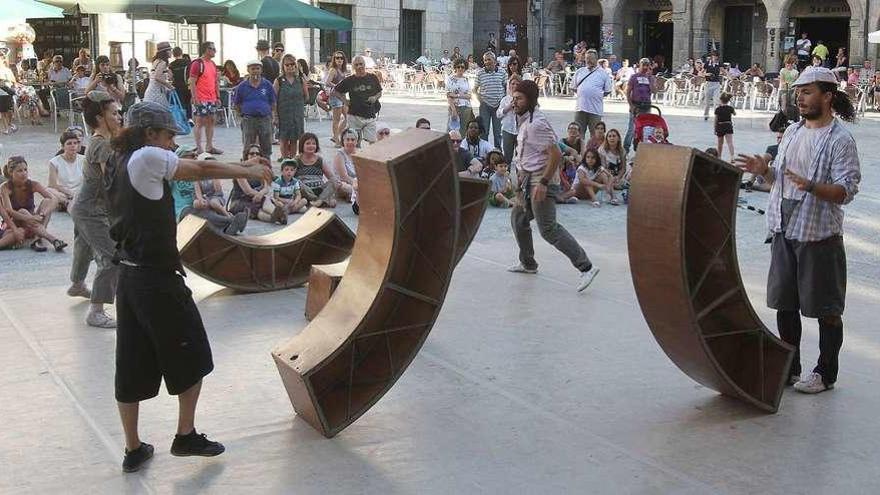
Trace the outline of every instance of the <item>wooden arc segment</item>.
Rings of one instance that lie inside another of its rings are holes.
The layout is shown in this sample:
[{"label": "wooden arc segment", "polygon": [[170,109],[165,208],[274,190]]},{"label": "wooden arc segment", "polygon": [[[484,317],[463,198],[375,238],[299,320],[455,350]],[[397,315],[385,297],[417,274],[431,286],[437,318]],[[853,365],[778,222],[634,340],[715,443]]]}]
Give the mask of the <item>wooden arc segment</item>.
[{"label": "wooden arc segment", "polygon": [[[460,214],[458,244],[456,250],[456,264],[461,260],[477,233],[488,204],[487,197],[490,185],[488,181],[469,178],[461,178],[459,184],[459,206]],[[314,265],[310,273],[305,314],[307,320],[312,320],[321,311],[335,291],[348,266],[349,259],[341,262],[329,265]]]},{"label": "wooden arc segment", "polygon": [[441,133],[411,129],[368,148],[354,156],[358,176],[360,213],[358,233],[348,268],[335,293],[326,306],[302,332],[272,352],[292,404],[299,416],[327,437],[332,437],[362,415],[390,389],[418,352],[438,316],[456,261],[459,224],[459,186],[448,136]]},{"label": "wooden arc segment", "polygon": [[628,217],[628,249],[634,286],[646,321],[661,348],[683,372],[698,382],[721,393],[740,399],[768,412],[777,412],[794,350],[770,332],[753,310],[743,286],[736,254],[735,219],[741,172],[728,164],[690,148],[665,145],[641,144],[638,150],[630,193]]},{"label": "wooden arc segment", "polygon": [[284,228],[263,236],[230,236],[208,227],[206,220],[192,215],[185,217],[178,226],[178,246],[184,266],[193,272],[220,285],[247,292],[257,292],[286,289],[305,284],[313,264],[326,264],[342,261],[350,255],[354,242],[354,235],[347,225],[332,212],[313,207],[293,223]]}]

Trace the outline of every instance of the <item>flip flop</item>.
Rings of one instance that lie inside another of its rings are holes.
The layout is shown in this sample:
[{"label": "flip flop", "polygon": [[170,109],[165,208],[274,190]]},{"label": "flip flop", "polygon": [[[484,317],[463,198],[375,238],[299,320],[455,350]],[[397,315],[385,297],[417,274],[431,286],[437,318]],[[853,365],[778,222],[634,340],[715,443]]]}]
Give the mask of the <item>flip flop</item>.
[{"label": "flip flop", "polygon": [[33,241],[30,246],[33,251],[37,252],[46,252],[48,248],[40,242],[39,238],[38,240]]},{"label": "flip flop", "polygon": [[56,252],[63,252],[63,251],[68,245],[67,243],[58,239],[54,240],[52,244]]}]

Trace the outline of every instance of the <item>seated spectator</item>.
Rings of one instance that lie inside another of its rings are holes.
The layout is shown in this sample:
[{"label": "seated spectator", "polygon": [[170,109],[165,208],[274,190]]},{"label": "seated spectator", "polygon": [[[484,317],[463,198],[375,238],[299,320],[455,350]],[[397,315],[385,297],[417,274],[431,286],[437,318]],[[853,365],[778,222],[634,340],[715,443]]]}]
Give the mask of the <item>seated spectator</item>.
[{"label": "seated spectator", "polygon": [[[0,208],[4,208],[4,213],[9,223],[8,228],[16,232],[17,227],[21,229],[20,235],[23,241],[34,239],[29,246],[36,252],[44,252],[48,249],[43,242],[44,239],[52,244],[56,252],[61,252],[67,247],[67,243],[58,239],[48,232],[47,227],[57,204],[55,197],[48,189],[38,182],[30,179],[28,173],[28,164],[22,156],[14,156],[9,158],[3,169],[3,175],[7,179],[0,187]],[[40,194],[43,198],[38,208],[35,203],[35,193]]]},{"label": "seated spectator", "polygon": [[473,158],[469,151],[465,148],[461,146],[462,140],[461,134],[457,130],[453,130],[449,132],[449,135],[455,155],[457,170],[459,173],[466,172]]},{"label": "seated spectator", "polygon": [[[268,184],[256,179],[234,179],[229,201],[229,211],[234,215],[243,212],[247,213],[248,218],[252,219],[256,219],[258,213],[261,209],[266,196],[271,194],[271,188]],[[256,144],[252,144],[244,149],[243,154],[242,161],[248,161],[264,157],[261,147]]]},{"label": "seated spectator", "polygon": [[508,208],[514,206],[515,189],[513,181],[508,172],[508,164],[503,160],[494,163],[494,172],[490,179],[490,187],[489,204],[494,207]]},{"label": "seated spectator", "polygon": [[598,150],[599,148],[605,141],[606,124],[601,121],[595,124],[593,132],[590,139],[586,145],[586,150]]},{"label": "seated spectator", "polygon": [[745,73],[746,76],[754,78],[758,78],[763,79],[765,76],[765,74],[759,63],[754,63]]},{"label": "seated spectator", "polygon": [[481,139],[482,125],[478,119],[473,119],[467,125],[465,138],[460,145],[469,151],[472,157],[480,160],[485,161],[487,154],[495,148],[488,141]]},{"label": "seated spectator", "polygon": [[630,79],[635,73],[634,68],[630,66],[630,63],[628,59],[624,59],[621,68],[615,73],[614,84],[615,96],[624,99],[626,98],[626,90]]},{"label": "seated spectator", "polygon": [[384,122],[377,122],[376,124],[377,138],[377,142],[382,140],[390,136],[391,132],[390,126]]},{"label": "seated spectator", "polygon": [[718,158],[720,158],[720,154],[717,148],[713,147],[709,147],[704,151],[709,155]]},{"label": "seated spectator", "polygon": [[648,142],[659,144],[671,144],[667,139],[665,130],[662,127],[658,126],[654,128],[652,135],[647,138]]},{"label": "seated spectator", "polygon": [[25,232],[23,228],[18,227],[8,214],[5,208],[4,209],[1,202],[0,205],[0,250],[10,248],[14,249],[22,244],[25,239]]},{"label": "seated spectator", "polygon": [[613,180],[611,175],[601,164],[601,158],[597,151],[588,149],[584,155],[584,160],[577,170],[577,175],[570,191],[563,194],[563,199],[567,200],[570,198],[582,199],[591,201],[593,207],[602,207],[597,195],[598,191],[604,190],[609,197],[611,205],[618,205],[619,202],[614,195]]},{"label": "seated spectator", "polygon": [[564,71],[567,66],[567,63],[561,50],[554,53],[554,60],[549,63],[545,68],[545,69],[553,74]]},{"label": "seated spectator", "polygon": [[47,74],[48,82],[54,86],[66,86],[73,76],[70,70],[63,65],[63,56],[59,55],[55,55],[52,60],[52,63]]},{"label": "seated spectator", "polygon": [[[194,182],[194,199],[192,206],[197,210],[210,210],[222,216],[230,218],[234,216],[225,208],[226,200],[220,179],[203,179]],[[202,153],[196,158],[199,160],[217,160],[214,156],[207,153]]]},{"label": "seated spectator", "polygon": [[87,88],[90,82],[90,79],[87,75],[85,66],[79,65],[74,68],[73,76],[68,82],[68,87],[73,94],[81,96],[85,94]]},{"label": "seated spectator", "polygon": [[78,192],[83,180],[83,168],[85,164],[85,155],[79,154],[80,148],[80,139],[76,133],[66,131],[61,135],[62,153],[52,158],[49,162],[48,190],[57,199],[57,211],[66,211]]},{"label": "seated spectator", "polygon": [[265,198],[261,209],[258,213],[258,217],[261,221],[286,225],[288,221],[288,215],[294,213],[304,213],[307,209],[307,200],[302,197],[300,181],[295,176],[297,165],[296,159],[286,159],[281,163],[282,174],[273,181],[271,186],[273,193]]},{"label": "seated spectator", "polygon": [[352,157],[356,150],[358,138],[357,134],[354,130],[348,129],[342,133],[343,148],[339,149],[333,163],[333,168],[336,192],[338,198],[348,201],[352,203],[356,202],[357,192],[357,177]]},{"label": "seated spectator", "polygon": [[[235,235],[240,233],[245,229],[248,219],[248,213],[242,212],[232,216],[217,213],[210,209],[196,209],[194,206],[196,199],[194,182],[177,180],[169,182],[174,202],[175,214],[179,221],[189,214],[206,219],[212,228],[228,235]],[[179,146],[174,152],[181,158],[196,159],[197,155],[195,147],[187,146]]]},{"label": "seated spectator", "polygon": [[422,129],[430,130],[431,128],[431,124],[429,120],[425,118],[420,118],[416,121],[415,128]]},{"label": "seated spectator", "polygon": [[614,187],[619,189],[625,187],[626,163],[626,153],[622,143],[620,132],[616,129],[611,129],[606,134],[605,141],[597,151],[602,159],[603,165],[612,175]]},{"label": "seated spectator", "polygon": [[334,208],[336,204],[334,182],[326,179],[334,176],[332,168],[326,164],[318,153],[320,149],[317,135],[306,131],[300,138],[298,144],[297,168],[294,177],[300,180],[302,196],[313,206]]},{"label": "seated spectator", "polygon": [[860,75],[858,69],[851,67],[847,69],[847,73],[846,80],[848,86],[857,86],[859,83]]}]

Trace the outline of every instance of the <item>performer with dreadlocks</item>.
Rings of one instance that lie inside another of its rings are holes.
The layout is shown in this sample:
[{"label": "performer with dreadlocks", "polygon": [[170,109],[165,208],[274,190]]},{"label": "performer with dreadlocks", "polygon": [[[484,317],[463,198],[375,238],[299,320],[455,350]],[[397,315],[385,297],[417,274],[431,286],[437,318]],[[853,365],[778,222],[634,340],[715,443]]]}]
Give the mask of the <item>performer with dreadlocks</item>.
[{"label": "performer with dreadlocks", "polygon": [[538,108],[538,87],[534,81],[521,81],[513,95],[513,108],[516,114],[518,131],[515,159],[519,188],[516,204],[512,211],[511,222],[519,249],[519,263],[507,269],[512,272],[533,274],[537,272],[538,265],[534,257],[534,250],[530,221],[535,219],[542,237],[569,258],[571,262],[581,273],[577,291],[582,291],[590,285],[599,271],[592,263],[583,249],[564,227],[556,222],[555,198],[559,193],[559,168],[562,158],[557,143],[558,139],[548,119]]},{"label": "performer with dreadlocks", "polygon": [[[817,393],[833,388],[838,376],[838,358],[843,340],[843,315],[846,286],[846,258],[842,235],[844,213],[841,205],[850,203],[857,193],[861,175],[855,139],[840,120],[852,122],[856,113],[847,95],[839,90],[835,75],[825,67],[808,67],[796,81],[797,103],[802,120],[785,131],[777,157],[770,167],[766,156],[739,156],[736,162],[742,169],[764,178],[771,187],[767,216],[771,249],[771,264],[768,277],[767,305],[777,310],[777,324],[781,338],[797,349],[789,375],[789,381],[800,393]],[[818,319],[820,335],[820,357],[812,372],[802,378],[799,350],[801,335],[801,320],[798,311],[806,317]]]}]

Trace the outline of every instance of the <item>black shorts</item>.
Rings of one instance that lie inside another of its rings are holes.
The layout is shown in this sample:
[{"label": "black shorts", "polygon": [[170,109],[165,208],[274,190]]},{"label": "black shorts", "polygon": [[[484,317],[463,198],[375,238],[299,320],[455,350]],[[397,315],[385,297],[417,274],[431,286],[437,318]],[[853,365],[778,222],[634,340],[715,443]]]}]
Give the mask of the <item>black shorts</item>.
[{"label": "black shorts", "polygon": [[726,135],[730,135],[734,134],[732,122],[722,122],[715,124],[715,136],[722,137]]},{"label": "black shorts", "polygon": [[213,370],[212,354],[199,312],[182,277],[173,271],[121,265],[117,289],[117,325],[115,395],[118,402],[130,403],[156,397],[163,377],[169,394],[177,395],[189,389]]}]

